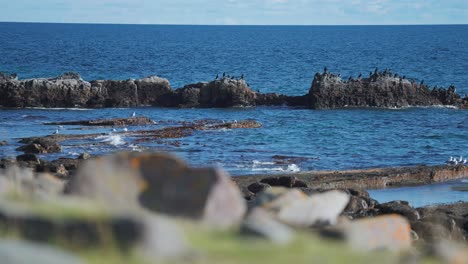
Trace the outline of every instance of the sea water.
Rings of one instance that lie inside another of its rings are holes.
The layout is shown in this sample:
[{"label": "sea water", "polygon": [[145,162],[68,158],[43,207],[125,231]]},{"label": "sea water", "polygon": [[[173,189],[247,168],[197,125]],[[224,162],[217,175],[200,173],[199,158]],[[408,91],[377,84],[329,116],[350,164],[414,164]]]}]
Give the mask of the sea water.
[{"label": "sea water", "polygon": [[[173,88],[196,82],[213,80],[216,74],[244,75],[247,82],[256,91],[300,95],[307,93],[315,73],[327,66],[329,71],[342,74],[343,79],[361,73],[365,76],[377,67],[381,70],[388,68],[418,82],[422,80],[429,85],[447,86],[453,84],[461,94],[468,93],[468,25],[438,26],[178,26],[0,23],[0,71],[19,74],[19,79],[37,77],[52,77],[70,71],[77,71],[85,80],[139,78],[151,75],[157,75],[169,79]],[[18,138],[52,134],[57,128],[42,124],[48,122],[118,117],[129,117],[133,112],[160,121],[189,121],[205,119],[214,119],[227,122],[235,120],[254,119],[262,123],[262,127],[255,129],[226,129],[211,131],[197,131],[180,141],[184,143],[179,146],[154,142],[137,143],[134,138],[123,135],[112,135],[109,127],[84,130],[71,126],[60,127],[60,134],[106,133],[106,135],[83,141],[78,140],[64,142],[63,153],[44,156],[49,159],[65,156],[74,157],[80,153],[103,154],[120,150],[141,151],[146,149],[173,152],[195,166],[210,165],[222,167],[233,175],[312,170],[337,170],[381,167],[443,164],[450,156],[468,156],[468,111],[441,107],[394,109],[372,109],[316,110],[281,107],[255,107],[257,108],[200,109],[135,108],[129,109],[17,109],[0,110],[0,140],[7,140],[8,146],[0,147],[1,157],[13,157],[19,154],[16,150]],[[428,202],[445,201],[445,192],[423,192],[427,189],[396,189],[380,191],[393,199],[413,199],[420,190]],[[301,162],[285,164],[274,159],[275,155],[302,157]],[[466,192],[448,200],[468,199]],[[153,129],[165,127],[163,122],[146,128]],[[128,127],[129,130],[144,129]]]}]

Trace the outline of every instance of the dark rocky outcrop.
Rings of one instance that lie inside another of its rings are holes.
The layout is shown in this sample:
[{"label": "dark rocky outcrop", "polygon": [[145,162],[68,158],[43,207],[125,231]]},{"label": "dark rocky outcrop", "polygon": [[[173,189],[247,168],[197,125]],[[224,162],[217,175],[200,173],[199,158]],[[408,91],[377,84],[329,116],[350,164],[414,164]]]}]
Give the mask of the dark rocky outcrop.
[{"label": "dark rocky outcrop", "polygon": [[309,92],[309,107],[315,109],[328,109],[352,107],[402,108],[400,107],[417,106],[448,105],[456,106],[461,104],[462,100],[459,95],[455,92],[455,88],[452,86],[447,89],[435,88],[431,91],[428,85],[418,84],[413,81],[393,75],[387,71],[381,72],[375,72],[367,78],[350,79],[344,82],[339,75],[335,75],[327,72],[316,74]]},{"label": "dark rocky outcrop", "polygon": [[70,125],[93,126],[123,126],[142,125],[155,124],[155,122],[149,118],[141,116],[142,117],[119,118],[107,119],[87,120],[75,121],[55,122],[45,123],[45,125]]},{"label": "dark rocky outcrop", "polygon": [[309,92],[302,96],[291,96],[273,93],[266,93],[254,92],[243,79],[224,78],[206,82],[190,84],[176,90],[172,89],[168,80],[155,76],[134,80],[97,80],[88,82],[83,80],[78,73],[67,73],[55,78],[41,78],[25,80],[18,80],[17,75],[10,75],[0,74],[0,106],[7,107],[123,107],[146,106],[183,107],[214,107],[279,106],[285,105],[289,106],[308,107],[314,109],[326,109],[352,107],[380,107],[385,108],[396,107],[446,105],[468,108],[468,98],[461,98],[455,91],[455,87],[451,86],[447,89],[439,88],[430,89],[427,85],[417,84],[413,81],[393,75],[386,71],[381,73],[376,71],[367,78],[350,79],[344,82],[339,76],[327,72],[316,74]]},{"label": "dark rocky outcrop", "polygon": [[137,80],[116,81],[108,80],[100,80],[88,82],[81,79],[80,75],[76,73],[67,73],[55,78],[43,78],[20,80],[2,74],[0,78],[0,105],[4,107],[124,107],[144,105],[157,105],[157,100],[161,95],[172,91],[169,82],[165,79],[153,76]]},{"label": "dark rocky outcrop", "polygon": [[47,138],[37,138],[28,144],[17,148],[18,151],[22,151],[26,153],[42,154],[47,153],[56,153],[61,152],[61,146],[55,140]]}]

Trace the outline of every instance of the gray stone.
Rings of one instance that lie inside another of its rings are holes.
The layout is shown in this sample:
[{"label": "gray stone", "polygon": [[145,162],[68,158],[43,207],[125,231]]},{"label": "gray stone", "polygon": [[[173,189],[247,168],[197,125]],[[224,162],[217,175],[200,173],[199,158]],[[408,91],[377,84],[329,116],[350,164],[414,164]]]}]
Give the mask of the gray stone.
[{"label": "gray stone", "polygon": [[252,235],[257,236],[264,237],[270,240],[275,243],[280,244],[287,244],[293,239],[294,235],[294,231],[289,227],[276,220],[273,215],[266,210],[260,207],[257,207],[250,212],[244,221],[241,226],[241,233],[247,235]]},{"label": "gray stone", "polygon": [[304,227],[316,225],[328,224],[332,225],[336,223],[339,215],[343,212],[349,201],[349,195],[343,192],[335,190],[313,195],[304,199],[298,199],[293,201],[289,204],[281,207],[278,213],[278,219],[285,223],[295,226],[300,226]]},{"label": "gray stone", "polygon": [[412,242],[412,237],[410,225],[407,219],[399,215],[393,214],[395,215],[388,215],[356,220],[340,226],[341,231],[350,246],[359,251],[365,251],[381,249],[394,250],[392,251],[406,250],[410,249]]},{"label": "gray stone", "polygon": [[188,254],[191,250],[181,229],[175,223],[172,219],[163,216],[152,214],[145,214],[143,220],[145,228],[145,231],[143,235],[143,239],[140,245],[144,255],[150,259],[159,258],[169,258],[182,257]]}]

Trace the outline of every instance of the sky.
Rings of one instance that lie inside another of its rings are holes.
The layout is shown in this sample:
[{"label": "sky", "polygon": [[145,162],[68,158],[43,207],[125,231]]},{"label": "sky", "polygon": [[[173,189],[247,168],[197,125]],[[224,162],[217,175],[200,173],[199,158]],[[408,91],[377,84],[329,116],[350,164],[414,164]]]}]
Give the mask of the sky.
[{"label": "sky", "polygon": [[72,23],[164,24],[244,25],[357,25],[420,24],[468,24],[468,0],[12,0],[0,0],[0,21],[7,22],[49,22]]}]

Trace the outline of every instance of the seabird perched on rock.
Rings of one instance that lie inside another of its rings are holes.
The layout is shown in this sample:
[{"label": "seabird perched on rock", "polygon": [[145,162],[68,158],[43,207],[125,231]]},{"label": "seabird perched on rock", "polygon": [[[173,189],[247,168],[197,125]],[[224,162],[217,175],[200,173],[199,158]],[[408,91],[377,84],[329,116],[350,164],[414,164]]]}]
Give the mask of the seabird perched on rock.
[{"label": "seabird perched on rock", "polygon": [[59,130],[58,129],[52,134],[59,134]]},{"label": "seabird perched on rock", "polygon": [[241,74],[241,75],[240,79],[243,80],[244,78],[244,74]]},{"label": "seabird perched on rock", "polygon": [[451,156],[447,162],[446,160],[446,163],[451,164],[452,164],[454,160],[455,159]]},{"label": "seabird perched on rock", "polygon": [[376,67],[374,71],[374,74],[378,74],[378,68]]},{"label": "seabird perched on rock", "polygon": [[224,71],[222,77],[225,78],[226,74]]},{"label": "seabird perched on rock", "polygon": [[136,112],[133,112],[131,116],[132,117],[136,117]]},{"label": "seabird perched on rock", "polygon": [[216,74],[215,80],[218,80],[219,76],[220,75]]},{"label": "seabird perched on rock", "polygon": [[406,79],[406,78],[405,74],[402,78],[402,79]]},{"label": "seabird perched on rock", "polygon": [[358,76],[358,80],[359,79],[362,77],[362,73],[361,72]]},{"label": "seabird perched on rock", "polygon": [[327,67],[324,67],[324,72],[325,74],[329,72],[328,71]]},{"label": "seabird perched on rock", "polygon": [[398,74],[396,72],[394,75],[394,78],[398,78]]},{"label": "seabird perched on rock", "polygon": [[423,85],[424,84],[424,80],[421,80],[420,85]]}]

